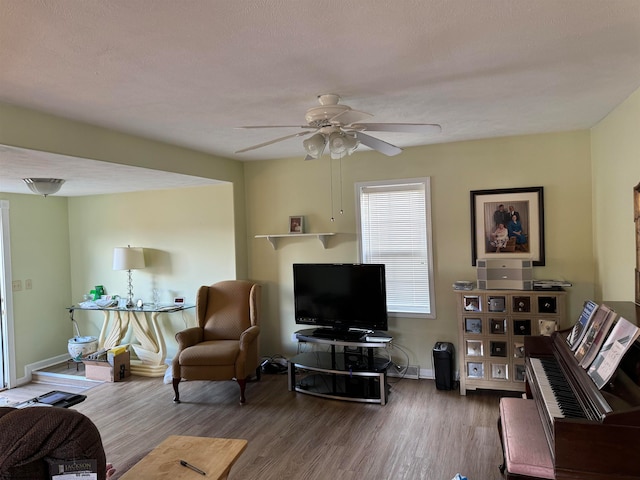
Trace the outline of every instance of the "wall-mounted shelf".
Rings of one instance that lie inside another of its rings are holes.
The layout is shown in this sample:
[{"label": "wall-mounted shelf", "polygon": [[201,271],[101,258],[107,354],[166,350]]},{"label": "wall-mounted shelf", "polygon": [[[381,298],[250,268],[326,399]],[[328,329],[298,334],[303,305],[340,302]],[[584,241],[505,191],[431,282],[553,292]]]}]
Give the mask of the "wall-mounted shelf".
[{"label": "wall-mounted shelf", "polygon": [[328,237],[336,235],[333,233],[292,233],[290,234],[276,234],[256,235],[255,238],[266,238],[271,244],[274,249],[277,249],[277,239],[285,237],[316,237],[322,244],[326,250],[326,244]]}]

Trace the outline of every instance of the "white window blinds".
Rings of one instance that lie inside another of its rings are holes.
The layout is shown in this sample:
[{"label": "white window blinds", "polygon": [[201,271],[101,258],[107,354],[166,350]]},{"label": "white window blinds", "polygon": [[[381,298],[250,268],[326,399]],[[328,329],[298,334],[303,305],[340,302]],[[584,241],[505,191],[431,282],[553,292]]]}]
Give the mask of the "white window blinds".
[{"label": "white window blinds", "polygon": [[363,183],[356,184],[359,207],[359,232],[360,258],[362,263],[385,263],[388,311],[394,313],[434,317],[432,288],[431,241],[429,178],[387,182]]}]

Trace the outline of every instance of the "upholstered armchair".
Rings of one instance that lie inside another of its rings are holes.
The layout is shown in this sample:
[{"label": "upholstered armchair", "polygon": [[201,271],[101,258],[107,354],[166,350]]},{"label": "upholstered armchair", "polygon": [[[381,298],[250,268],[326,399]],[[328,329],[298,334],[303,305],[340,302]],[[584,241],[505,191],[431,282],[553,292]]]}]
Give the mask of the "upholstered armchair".
[{"label": "upholstered armchair", "polygon": [[230,280],[199,288],[196,301],[196,318],[199,325],[179,332],[175,335],[178,345],[178,350],[172,362],[173,387],[175,393],[174,402],[180,403],[179,386],[181,379],[218,381],[235,379],[240,387],[240,403],[245,403],[246,380],[255,373],[260,378],[258,347],[261,285],[252,282],[240,280]]}]

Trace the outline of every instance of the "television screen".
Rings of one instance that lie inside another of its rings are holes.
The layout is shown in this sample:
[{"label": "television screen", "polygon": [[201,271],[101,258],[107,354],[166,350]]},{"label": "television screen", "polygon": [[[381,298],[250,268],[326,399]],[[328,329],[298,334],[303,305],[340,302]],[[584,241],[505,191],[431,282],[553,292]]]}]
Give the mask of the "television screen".
[{"label": "television screen", "polygon": [[383,264],[293,264],[294,286],[295,320],[297,324],[313,325],[346,331],[350,328],[370,330],[387,330],[387,314],[385,268]]}]

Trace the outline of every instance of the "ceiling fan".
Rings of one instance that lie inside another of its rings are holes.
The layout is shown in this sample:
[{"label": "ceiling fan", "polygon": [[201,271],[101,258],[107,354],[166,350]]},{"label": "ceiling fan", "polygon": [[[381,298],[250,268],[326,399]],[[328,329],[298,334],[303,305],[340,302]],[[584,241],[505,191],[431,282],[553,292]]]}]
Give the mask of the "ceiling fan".
[{"label": "ceiling fan", "polygon": [[393,132],[425,134],[441,132],[441,127],[437,124],[405,123],[371,123],[362,121],[374,116],[370,114],[355,110],[345,104],[339,104],[340,96],[336,94],[323,94],[318,96],[319,106],[313,107],[307,110],[305,117],[308,125],[279,125],[245,126],[239,128],[255,129],[260,128],[300,128],[304,131],[288,135],[242,149],[234,153],[241,153],[260,148],[295,137],[310,136],[302,142],[307,154],[304,160],[317,159],[323,154],[327,146],[332,158],[340,158],[346,154],[350,156],[360,143],[385,155],[392,156],[399,154],[403,149],[392,144],[363,132]]}]

